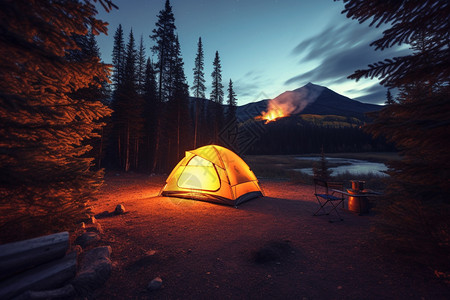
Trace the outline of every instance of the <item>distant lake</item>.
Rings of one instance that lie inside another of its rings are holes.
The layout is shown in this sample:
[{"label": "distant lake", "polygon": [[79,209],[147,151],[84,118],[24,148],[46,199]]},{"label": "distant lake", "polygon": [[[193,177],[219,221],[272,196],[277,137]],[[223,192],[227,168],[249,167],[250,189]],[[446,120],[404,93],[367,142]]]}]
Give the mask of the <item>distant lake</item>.
[{"label": "distant lake", "polygon": [[[338,158],[326,157],[326,160],[330,163],[337,164],[341,164],[343,165],[328,169],[332,171],[332,175],[339,175],[348,172],[354,175],[362,175],[371,173],[375,175],[389,176],[382,172],[387,170],[387,166],[383,163],[378,163],[362,160],[342,158]],[[302,160],[315,161],[320,161],[322,157],[296,157],[296,159]],[[305,173],[309,175],[313,175],[313,168],[303,168],[294,170]]]}]

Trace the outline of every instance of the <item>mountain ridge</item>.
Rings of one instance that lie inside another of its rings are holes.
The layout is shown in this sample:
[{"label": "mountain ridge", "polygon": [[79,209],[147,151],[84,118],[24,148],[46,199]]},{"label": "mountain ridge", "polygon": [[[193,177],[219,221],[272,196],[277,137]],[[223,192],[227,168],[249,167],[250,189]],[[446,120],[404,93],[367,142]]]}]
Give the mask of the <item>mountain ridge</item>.
[{"label": "mountain ridge", "polygon": [[[383,106],[361,102],[342,95],[326,87],[314,84],[310,82],[304,86],[294,90],[284,92],[272,99],[265,99],[237,106],[236,111],[236,117],[239,122],[243,122],[261,115],[261,113],[267,111],[269,102],[278,99],[281,106],[288,102],[288,97],[293,97],[299,106],[294,105],[293,112],[289,116],[295,116],[303,114],[314,115],[333,115],[358,118],[363,121],[369,120],[365,113],[381,110]],[[193,108],[196,101],[203,101],[204,106],[211,105],[219,105],[207,99],[190,97],[190,107]],[[227,110],[227,104],[222,104],[225,113]],[[304,98],[308,100],[301,100]]]},{"label": "mountain ridge", "polygon": [[327,115],[336,115],[350,117],[355,117],[362,120],[367,119],[366,113],[380,110],[383,106],[361,102],[339,94],[326,87],[314,84],[310,82],[308,84],[292,91],[288,91],[281,94],[273,99],[266,99],[250,103],[237,107],[236,115],[239,121],[243,121],[247,119],[256,117],[266,110],[269,102],[274,100],[288,92],[306,95],[317,95],[309,98],[306,105],[298,112],[293,113],[292,115],[306,114]]}]

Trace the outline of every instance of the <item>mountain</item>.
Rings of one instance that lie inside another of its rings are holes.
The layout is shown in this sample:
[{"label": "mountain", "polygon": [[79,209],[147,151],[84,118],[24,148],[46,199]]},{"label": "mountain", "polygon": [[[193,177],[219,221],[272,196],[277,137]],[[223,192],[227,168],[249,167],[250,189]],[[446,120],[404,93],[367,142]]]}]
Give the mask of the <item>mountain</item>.
[{"label": "mountain", "polygon": [[364,113],[381,110],[382,106],[360,102],[341,95],[325,87],[311,83],[310,83],[296,90],[285,92],[271,100],[267,99],[243,105],[237,108],[237,114],[238,120],[243,121],[256,117],[268,109],[271,101],[276,106],[283,108],[288,104],[291,111],[291,115],[307,114],[316,115],[334,115],[357,118],[361,120],[367,119]]}]

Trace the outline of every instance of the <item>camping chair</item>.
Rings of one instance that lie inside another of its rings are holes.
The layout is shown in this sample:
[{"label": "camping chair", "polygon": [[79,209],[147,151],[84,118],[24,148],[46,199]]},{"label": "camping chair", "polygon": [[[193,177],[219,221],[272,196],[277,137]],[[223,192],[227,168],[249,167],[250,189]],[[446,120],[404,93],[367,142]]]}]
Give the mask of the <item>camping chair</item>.
[{"label": "camping chair", "polygon": [[[344,205],[344,195],[336,192],[332,191],[332,189],[343,190],[343,183],[339,182],[329,182],[318,178],[314,178],[315,190],[314,194],[320,206],[318,210],[313,214],[314,216],[329,215],[334,211],[338,217],[341,222],[343,219],[339,213],[337,209],[340,204]],[[326,207],[331,207],[327,212]],[[330,222],[334,222],[331,219]]]}]

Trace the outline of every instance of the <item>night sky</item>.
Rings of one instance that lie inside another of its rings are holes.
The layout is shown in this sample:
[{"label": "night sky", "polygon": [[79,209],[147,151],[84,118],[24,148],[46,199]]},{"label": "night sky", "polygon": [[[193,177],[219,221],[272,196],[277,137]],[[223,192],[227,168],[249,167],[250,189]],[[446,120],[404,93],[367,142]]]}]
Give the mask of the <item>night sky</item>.
[{"label": "night sky", "polygon": [[[341,94],[363,102],[381,104],[385,102],[386,89],[378,84],[378,80],[361,80],[357,82],[345,78],[357,69],[365,68],[368,64],[387,58],[403,55],[409,50],[403,48],[375,51],[369,44],[381,36],[382,29],[370,28],[367,23],[361,24],[342,15],[343,3],[330,0],[303,1],[294,0],[171,0],[188,82],[192,86],[193,68],[197,47],[198,37],[202,38],[205,60],[205,77],[208,97],[211,90],[211,73],[215,50],[219,51],[222,65],[222,77],[226,95],[229,78],[233,80],[238,100],[238,105],[269,98],[273,98],[285,91],[301,87],[309,82],[325,86]],[[120,8],[109,13],[100,8],[98,17],[109,24],[109,36],[102,35],[98,37],[102,59],[107,63],[111,63],[114,33],[120,23],[123,28],[126,43],[131,28],[138,44],[142,34],[147,56],[152,55],[150,48],[154,43],[149,37],[155,27],[157,16],[164,7],[165,0],[115,0],[114,3]]]}]

